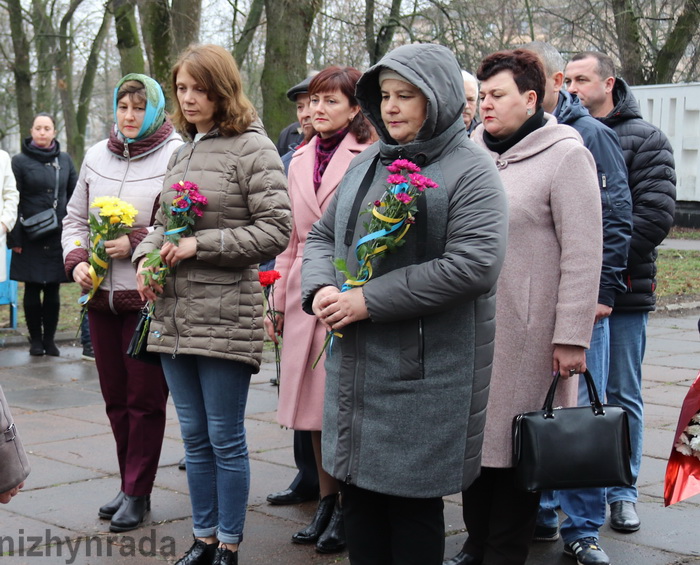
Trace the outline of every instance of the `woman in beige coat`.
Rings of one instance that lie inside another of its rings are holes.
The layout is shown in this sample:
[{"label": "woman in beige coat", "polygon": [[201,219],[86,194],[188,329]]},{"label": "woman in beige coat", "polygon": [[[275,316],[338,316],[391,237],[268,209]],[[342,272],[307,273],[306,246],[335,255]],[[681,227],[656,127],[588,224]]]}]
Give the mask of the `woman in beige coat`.
[{"label": "woman in beige coat", "polygon": [[[293,229],[289,245],[277,260],[276,267],[282,276],[275,295],[275,307],[278,312],[275,331],[286,331],[287,338],[282,349],[278,422],[291,429],[312,431],[312,439],[319,477],[321,500],[315,517],[309,526],[292,537],[293,543],[314,544],[319,552],[330,553],[342,550],[345,546],[339,509],[332,520],[339,486],[336,481],[321,468],[321,434],[325,381],[323,358],[313,369],[312,364],[323,348],[326,332],[320,322],[301,310],[301,267],[306,238],[314,222],[319,220],[332,198],[352,159],[371,144],[373,132],[354,95],[355,85],[362,73],[353,68],[332,66],[315,75],[309,86],[312,122],[316,134],[296,151],[289,167],[289,191],[293,212]],[[267,330],[272,339],[276,339],[271,321],[266,320]]]},{"label": "woman in beige coat", "polygon": [[477,74],[481,84],[481,124],[472,139],[491,154],[499,170],[509,200],[509,236],[505,261],[498,281],[494,361],[485,427],[481,476],[463,493],[463,513],[469,536],[462,551],[446,565],[523,565],[527,558],[539,502],[539,493],[528,493],[515,487],[511,431],[515,414],[540,409],[556,370],[566,378],[557,391],[556,405],[576,405],[577,378],[570,378],[585,370],[585,350],[589,345],[595,313],[602,257],[602,225],[600,199],[594,162],[575,129],[557,124],[556,119],[543,113],[541,103],[544,95],[545,75],[537,56],[527,50],[496,52],[483,60]]}]

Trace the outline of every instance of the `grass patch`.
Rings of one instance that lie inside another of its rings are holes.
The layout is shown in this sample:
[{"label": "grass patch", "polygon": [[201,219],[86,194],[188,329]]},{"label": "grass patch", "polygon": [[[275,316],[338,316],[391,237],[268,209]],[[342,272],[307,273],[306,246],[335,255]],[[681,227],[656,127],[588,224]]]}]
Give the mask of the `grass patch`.
[{"label": "grass patch", "polygon": [[684,251],[668,249],[660,249],[657,264],[657,293],[659,297],[696,295],[700,294],[700,251]]},{"label": "grass patch", "polygon": [[[61,307],[57,331],[70,331],[77,332],[79,325],[81,307],[77,304],[77,300],[80,295],[80,288],[78,284],[74,283],[66,283],[60,285],[60,293]],[[24,331],[26,330],[26,323],[22,305],[23,301],[24,287],[24,283],[18,283],[18,327]],[[9,305],[2,305],[0,308],[0,328],[8,328],[10,323],[10,309]]]},{"label": "grass patch", "polygon": [[676,239],[683,239],[700,240],[700,229],[680,227],[673,226],[667,238]]}]

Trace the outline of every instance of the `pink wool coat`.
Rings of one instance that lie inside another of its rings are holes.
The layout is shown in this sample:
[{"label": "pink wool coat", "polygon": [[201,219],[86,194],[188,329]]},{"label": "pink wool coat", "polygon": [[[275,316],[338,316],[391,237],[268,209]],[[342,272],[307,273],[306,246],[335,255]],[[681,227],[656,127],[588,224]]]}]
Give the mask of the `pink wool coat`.
[{"label": "pink wool coat", "polygon": [[315,191],[312,179],[315,159],[316,137],[294,154],[289,169],[288,191],[292,205],[293,229],[288,247],[277,259],[275,268],[279,271],[282,277],[275,287],[275,309],[284,313],[283,348],[282,347],[278,420],[281,425],[298,430],[321,430],[325,387],[324,357],[320,360],[315,369],[310,368],[321,350],[327,333],[316,318],[303,312],[301,306],[301,270],[303,253],[308,233],[327,207],[352,159],[371,144],[360,144],[352,133],[348,133],[335,152],[324,173],[319,190]]},{"label": "pink wool coat", "polygon": [[[516,414],[540,409],[552,380],[552,358],[555,343],[589,347],[597,300],[602,258],[602,235],[601,204],[594,160],[572,127],[556,124],[556,119],[547,115],[548,123],[500,155],[490,152],[499,170],[509,201],[509,233],[505,261],[497,284],[495,348],[483,447],[482,467],[512,467],[512,420]],[[556,405],[572,406],[576,404],[577,378],[560,380]],[[472,136],[475,142],[486,149],[481,124]]]}]

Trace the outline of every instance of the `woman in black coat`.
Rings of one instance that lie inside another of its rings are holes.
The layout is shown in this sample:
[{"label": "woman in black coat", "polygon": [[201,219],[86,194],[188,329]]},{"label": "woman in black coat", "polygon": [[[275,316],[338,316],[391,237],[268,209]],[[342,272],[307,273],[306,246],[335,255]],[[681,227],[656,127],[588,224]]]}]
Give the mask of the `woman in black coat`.
[{"label": "woman in black coat", "polygon": [[47,113],[40,113],[35,116],[29,137],[24,139],[21,152],[12,158],[12,167],[20,194],[19,217],[25,219],[53,207],[58,168],[58,190],[56,210],[59,223],[59,230],[31,242],[19,220],[8,238],[8,245],[13,251],[9,278],[26,283],[23,304],[30,342],[30,355],[46,355],[58,356],[60,353],[54,341],[60,310],[59,283],[68,282],[63,265],[60,226],[66,213],[66,207],[77,181],[77,173],[69,155],[60,151],[60,145],[55,138],[56,132],[54,118]]}]

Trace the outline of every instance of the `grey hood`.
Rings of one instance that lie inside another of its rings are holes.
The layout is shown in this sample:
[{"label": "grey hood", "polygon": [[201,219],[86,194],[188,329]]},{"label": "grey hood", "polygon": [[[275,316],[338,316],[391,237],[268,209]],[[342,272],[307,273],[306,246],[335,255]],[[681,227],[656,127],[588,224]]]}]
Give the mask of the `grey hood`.
[{"label": "grey hood", "polygon": [[379,81],[379,73],[385,68],[393,70],[422,91],[428,100],[426,120],[414,141],[410,142],[407,146],[427,141],[443,133],[458,120],[462,121],[461,114],[465,104],[464,86],[459,64],[450,50],[443,46],[432,44],[413,44],[399,47],[384,56],[381,60],[362,75],[356,87],[356,96],[365,114],[375,127],[382,141],[388,144],[396,145],[396,141],[392,139],[382,121],[380,108],[381,96]]}]

